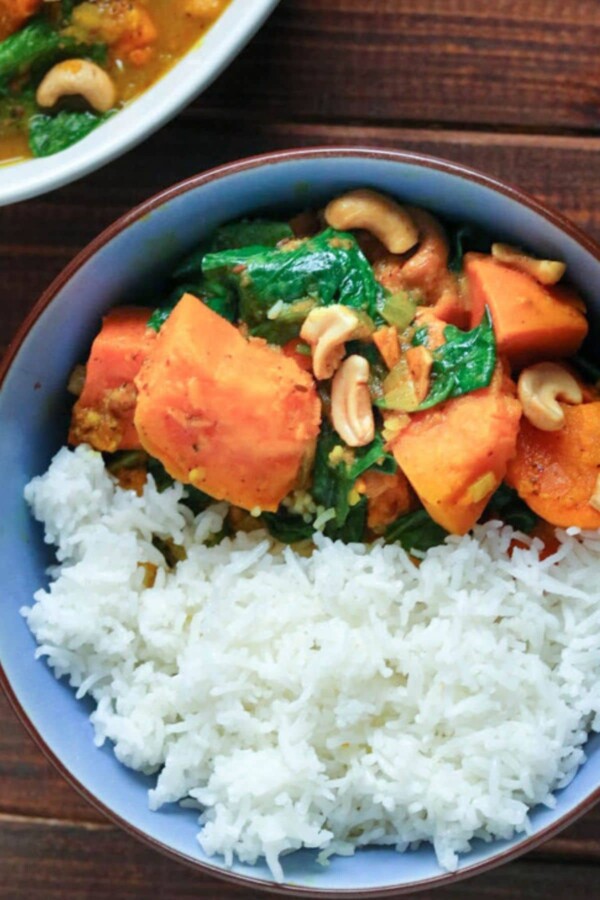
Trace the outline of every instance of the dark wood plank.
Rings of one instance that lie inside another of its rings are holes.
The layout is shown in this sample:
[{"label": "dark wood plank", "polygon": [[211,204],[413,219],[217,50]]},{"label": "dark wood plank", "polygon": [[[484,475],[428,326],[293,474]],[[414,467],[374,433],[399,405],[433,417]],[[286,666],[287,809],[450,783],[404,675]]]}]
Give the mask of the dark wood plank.
[{"label": "dark wood plank", "polygon": [[0,833],[2,829],[2,816],[31,817],[41,819],[60,819],[82,823],[106,823],[106,818],[80,796],[58,773],[29,736],[9,705],[5,695],[0,690],[0,783],[2,787],[0,794]]},{"label": "dark wood plank", "polygon": [[203,109],[224,108],[237,120],[242,110],[250,111],[253,118],[289,117],[292,109],[295,121],[312,121],[373,123],[434,122],[536,128],[599,130],[600,124],[600,85],[597,49],[600,42],[600,5],[594,0],[502,0],[490,4],[479,0],[430,0],[424,4],[406,0],[378,0],[373,4],[360,0],[284,0],[267,25],[221,79],[196,104]]},{"label": "dark wood plank", "polygon": [[556,207],[594,236],[600,239],[600,180],[592,174],[597,171],[600,148],[600,138],[546,137],[456,131],[346,126],[294,125],[287,122],[233,123],[225,116],[210,117],[192,112],[151,138],[145,145],[88,178],[44,197],[0,210],[0,341],[6,344],[41,292],[79,250],[117,217],[161,188],[212,166],[244,156],[279,149],[325,145],[370,146],[417,151],[441,156],[478,168],[521,187]]},{"label": "dark wood plank", "polygon": [[[548,201],[600,240],[600,185],[597,177],[600,142],[600,66],[597,55],[600,33],[600,5],[594,0],[498,0],[493,5],[474,0],[380,0],[370,5],[361,0],[284,0],[264,30],[216,84],[172,124],[136,150],[88,179],[50,195],[0,212],[0,353],[41,291],[78,250],[121,213],[163,187],[210,166],[253,153],[294,146],[369,145],[431,153],[481,168]],[[11,900],[107,898],[175,900],[199,895],[235,897],[253,895],[195,873],[151,851],[114,828],[61,779],[23,730],[4,700],[0,701],[0,898]],[[420,897],[533,898],[570,895],[573,900],[595,895],[600,855],[600,807],[524,860],[472,881]]]},{"label": "dark wood plank", "polygon": [[[145,900],[151,895],[159,900],[179,900],[201,896],[207,900],[226,896],[230,900],[247,897],[266,898],[265,892],[233,886],[177,863],[147,848],[132,838],[113,829],[76,827],[58,823],[51,827],[25,821],[0,823],[0,856],[1,864],[0,898],[10,900],[87,900]],[[433,891],[427,890],[417,896],[427,900],[462,900],[466,898],[494,900],[545,900],[549,897],[569,896],[569,900],[586,900],[597,895],[598,867],[583,863],[557,865],[546,861],[529,858],[499,868],[489,873]]]}]

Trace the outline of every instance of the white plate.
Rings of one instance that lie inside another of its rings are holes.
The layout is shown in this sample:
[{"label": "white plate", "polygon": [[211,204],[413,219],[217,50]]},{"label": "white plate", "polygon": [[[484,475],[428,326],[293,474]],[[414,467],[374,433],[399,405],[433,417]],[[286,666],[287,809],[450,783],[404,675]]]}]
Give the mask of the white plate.
[{"label": "white plate", "polygon": [[0,206],[33,197],[67,184],[95,170],[130,149],[173,117],[212,82],[240,51],[255,33],[277,4],[279,0],[234,0],[210,29],[204,38],[194,47],[158,82],[110,120],[71,148],[49,157],[0,166]]}]

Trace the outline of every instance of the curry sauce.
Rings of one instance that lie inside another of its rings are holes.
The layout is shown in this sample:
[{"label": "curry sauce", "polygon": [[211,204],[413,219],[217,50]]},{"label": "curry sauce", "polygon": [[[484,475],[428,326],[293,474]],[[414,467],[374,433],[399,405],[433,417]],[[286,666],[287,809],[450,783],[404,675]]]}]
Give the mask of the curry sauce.
[{"label": "curry sauce", "polygon": [[[79,96],[65,96],[52,108],[40,108],[36,100],[39,85],[56,64],[67,59],[85,59],[106,72],[113,83],[117,99],[109,114],[114,113],[149,88],[183,56],[206,32],[228,5],[230,0],[89,0],[73,4],[67,1],[48,4],[37,0],[0,0],[0,163],[47,155],[71,145],[104,119]],[[51,139],[37,140],[37,133],[45,127],[52,132]],[[62,120],[65,124],[64,141],[60,134]],[[74,122],[73,139],[67,131]],[[81,116],[81,130],[78,126],[77,115]]]}]

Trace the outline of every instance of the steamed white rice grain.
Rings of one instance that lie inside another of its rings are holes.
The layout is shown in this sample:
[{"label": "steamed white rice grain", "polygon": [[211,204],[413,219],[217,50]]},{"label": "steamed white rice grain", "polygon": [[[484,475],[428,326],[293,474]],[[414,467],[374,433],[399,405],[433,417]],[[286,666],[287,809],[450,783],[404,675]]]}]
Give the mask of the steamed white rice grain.
[{"label": "steamed white rice grain", "polygon": [[[158,777],[149,797],[151,808],[186,799],[202,806],[199,840],[205,852],[252,863],[264,856],[277,879],[283,879],[280,855],[300,847],[319,848],[322,860],[373,842],[405,849],[417,841],[431,841],[443,867],[453,869],[474,838],[508,837],[529,828],[528,812],[535,804],[553,805],[553,790],[568,783],[583,761],[587,731],[600,729],[600,538],[597,533],[559,532],[560,547],[553,556],[540,562],[538,540],[507,555],[513,531],[497,522],[478,527],[473,537],[453,538],[429,553],[418,568],[399,546],[337,544],[319,535],[310,559],[275,547],[264,531],[238,535],[209,548],[202,541],[220,531],[227,507],[219,503],[195,518],[181,502],[185,489],[177,484],[160,494],[150,478],[142,498],[117,487],[94,450],[60,450],[47,473],[27,486],[26,497],[59,559],[49,589],[36,592],[34,606],[22,610],[52,669],[97,703],[92,719],[98,745],[110,739],[121,763]],[[188,558],[170,572],[152,541],[155,534],[184,545]],[[144,588],[144,561],[160,567],[153,588]]]}]

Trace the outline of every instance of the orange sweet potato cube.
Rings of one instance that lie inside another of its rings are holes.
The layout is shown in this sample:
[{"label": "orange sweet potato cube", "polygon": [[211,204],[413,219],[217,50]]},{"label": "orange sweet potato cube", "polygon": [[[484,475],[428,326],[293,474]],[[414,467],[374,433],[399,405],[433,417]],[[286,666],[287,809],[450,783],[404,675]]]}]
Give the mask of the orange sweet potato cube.
[{"label": "orange sweet potato cube", "polygon": [[544,360],[571,356],[577,351],[587,334],[588,324],[580,299],[574,291],[561,285],[553,287],[543,286],[530,275],[499,262],[491,256],[477,253],[466,253],[464,267],[467,279],[471,311],[471,328],[480,323],[486,305],[490,309],[499,352],[507,357],[512,365],[518,366]]},{"label": "orange sweet potato cube", "polygon": [[162,328],[156,342],[135,382],[139,393],[134,422],[145,450],[159,459],[173,477],[245,509],[276,510],[282,499],[297,483],[313,453],[322,413],[313,377],[301,369],[295,360],[259,339],[246,339],[237,328],[188,293],[181,299]]},{"label": "orange sweet potato cube", "polygon": [[564,527],[575,526],[592,529],[600,528],[600,511],[589,503],[595,491],[600,471],[600,400],[575,406],[563,405],[565,420],[563,428],[550,432],[537,429],[526,418],[522,420],[517,443],[517,454],[508,466],[507,480],[534,512],[553,525]]},{"label": "orange sweet potato cube", "polygon": [[137,395],[134,380],[149,350],[156,338],[156,333],[146,325],[152,313],[152,309],[135,307],[121,307],[113,310],[105,317],[100,332],[94,341],[86,367],[86,374],[83,390],[73,408],[68,441],[72,444],[88,443],[96,449],[102,451],[132,450],[142,448],[133,422]]},{"label": "orange sweet potato cube", "polygon": [[439,406],[411,415],[409,424],[392,440],[391,447],[393,454],[423,505],[435,521],[451,533],[463,534],[470,530],[479,518],[491,496],[505,476],[508,460],[514,455],[521,409],[520,403],[514,398],[511,383],[498,367],[490,386],[447,401]]}]

